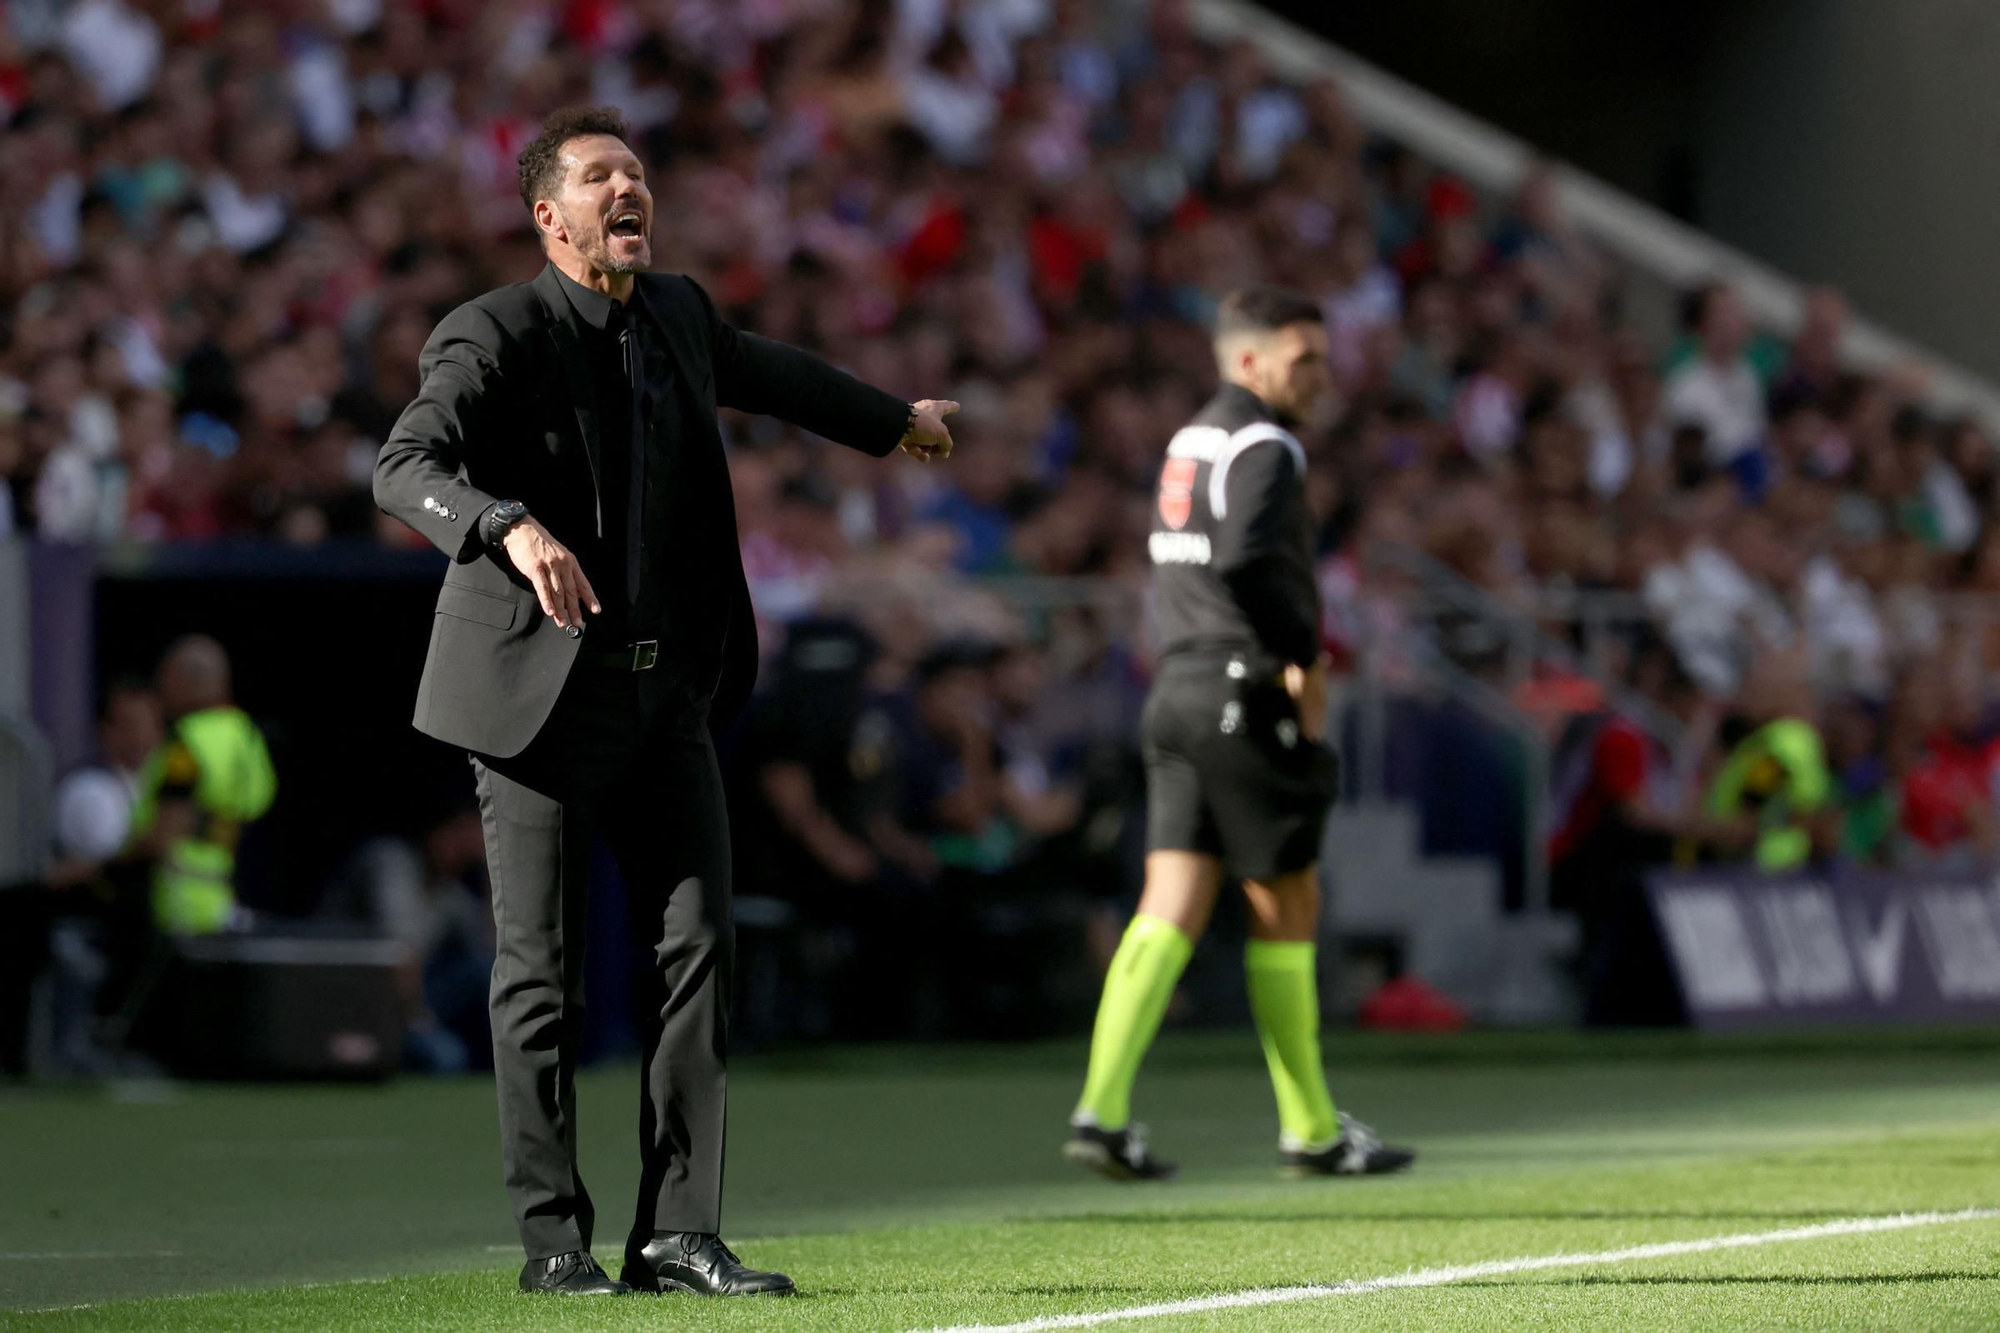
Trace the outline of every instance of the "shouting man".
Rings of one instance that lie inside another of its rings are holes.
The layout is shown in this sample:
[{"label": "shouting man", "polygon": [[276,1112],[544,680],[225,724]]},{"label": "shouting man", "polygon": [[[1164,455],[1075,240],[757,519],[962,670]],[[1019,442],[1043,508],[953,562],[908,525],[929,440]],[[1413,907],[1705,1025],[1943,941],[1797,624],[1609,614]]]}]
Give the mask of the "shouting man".
[{"label": "shouting man", "polygon": [[[447,315],[423,348],[421,389],[383,446],[374,475],[377,502],[450,554],[414,715],[417,729],[470,753],[483,823],[497,935],[490,999],[505,1176],[526,1254],[523,1290],[583,1294],[678,1291],[728,1295],[791,1292],[790,1278],[745,1267],[719,1238],[732,937],[727,817],[711,739],[747,697],[758,658],[716,409],[766,413],[879,457],[899,447],[925,461],[949,454],[948,402],[898,400],[797,349],[730,327],[692,279],[650,272],[654,200],[618,115],[575,107],[556,112],[519,157],[519,185],[549,261],[537,277],[484,294]],[[592,834],[604,836],[626,881],[632,931],[652,960],[642,977],[641,1179],[620,1282],[592,1259],[594,1207],[578,1171],[573,1078],[582,1028],[587,876]]]}]

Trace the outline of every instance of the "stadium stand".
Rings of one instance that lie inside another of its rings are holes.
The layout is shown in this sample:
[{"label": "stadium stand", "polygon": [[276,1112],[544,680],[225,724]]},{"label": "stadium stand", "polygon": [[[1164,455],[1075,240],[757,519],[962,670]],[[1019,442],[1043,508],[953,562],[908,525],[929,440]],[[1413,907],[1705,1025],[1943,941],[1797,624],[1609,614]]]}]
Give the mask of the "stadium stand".
[{"label": "stadium stand", "polygon": [[[1868,864],[1965,862],[2000,850],[1991,786],[2000,740],[1987,683],[2000,659],[2000,467],[1982,419],[1934,415],[1921,368],[1849,363],[1850,314],[1837,291],[1812,291],[1788,337],[1758,327],[1729,283],[1691,286],[1673,337],[1650,337],[1630,312],[1633,275],[1571,218],[1548,167],[1495,194],[1363,125],[1338,83],[1279,79],[1254,42],[1206,40],[1179,0],[1111,6],[1064,0],[680,3],[298,0],[229,13],[212,0],[19,4],[0,48],[0,312],[0,530],[58,542],[417,543],[367,496],[374,451],[415,387],[417,349],[440,314],[483,288],[532,275],[540,259],[515,189],[514,156],[549,106],[588,101],[620,107],[654,171],[665,253],[748,327],[831,354],[898,393],[949,383],[965,406],[950,469],[883,469],[762,420],[731,421],[731,474],[768,657],[767,717],[828,693],[824,735],[751,727],[735,755],[758,846],[791,883],[876,884],[893,914],[899,885],[1040,881],[1047,866],[1100,900],[1130,862],[1130,719],[1146,673],[1140,607],[1149,491],[1162,444],[1214,383],[1203,324],[1224,290],[1258,280],[1305,289],[1324,304],[1340,384],[1336,410],[1303,430],[1320,515],[1327,644],[1354,679],[1346,724],[1356,797],[1416,803],[1423,852],[1498,857],[1504,903],[1545,906],[1565,857],[1746,859],[1760,811],[1792,798],[1821,811],[1813,848]],[[978,828],[934,828],[907,780],[942,763],[922,699],[942,678],[964,723],[1009,756],[1008,803]],[[1826,751],[1730,805],[1713,780],[1768,721],[1804,715]],[[794,652],[785,624],[846,625]]]}]

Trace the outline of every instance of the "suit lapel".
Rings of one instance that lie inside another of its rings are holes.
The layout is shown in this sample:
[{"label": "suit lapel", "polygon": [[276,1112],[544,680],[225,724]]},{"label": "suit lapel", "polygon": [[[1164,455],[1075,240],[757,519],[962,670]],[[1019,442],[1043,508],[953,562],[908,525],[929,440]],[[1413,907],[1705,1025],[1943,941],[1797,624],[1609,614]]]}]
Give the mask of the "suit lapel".
[{"label": "suit lapel", "polygon": [[572,312],[553,265],[547,265],[532,284],[544,307],[548,330],[565,374],[591,474],[597,536],[603,537],[600,437],[594,382],[577,334],[568,317]]}]

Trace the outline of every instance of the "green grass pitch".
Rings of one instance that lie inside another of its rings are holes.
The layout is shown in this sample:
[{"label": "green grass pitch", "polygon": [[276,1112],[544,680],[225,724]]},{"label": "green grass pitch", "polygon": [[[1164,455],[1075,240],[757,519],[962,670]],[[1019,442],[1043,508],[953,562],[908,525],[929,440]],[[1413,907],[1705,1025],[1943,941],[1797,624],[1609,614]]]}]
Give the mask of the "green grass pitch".
[{"label": "green grass pitch", "polygon": [[[58,1089],[0,1092],[0,1328],[396,1330],[708,1329],[923,1330],[1098,1312],[1260,1289],[1372,1279],[1416,1270],[1806,1227],[1835,1219],[2000,1206],[2000,1034],[1851,1035],[1803,1040],[1698,1041],[1684,1036],[1475,1035],[1425,1040],[1330,1036],[1326,1053],[1341,1104],[1424,1154],[1411,1175],[1374,1181],[1287,1182],[1273,1172],[1274,1115],[1253,1036],[1169,1033],[1142,1076],[1137,1106],[1185,1175],[1170,1186],[1121,1186],[1074,1174],[1057,1153],[1081,1069],[1082,1047],[833,1050],[739,1060],[733,1079],[727,1234],[749,1262],[790,1271],[805,1293],[792,1301],[553,1301],[512,1292],[519,1261],[499,1180],[492,1087],[474,1079],[387,1086]],[[1123,1320],[1103,1327],[1161,1333],[1309,1329],[2000,1329],[2000,1220],[1979,1220],[1473,1277],[1451,1283]],[[592,1070],[579,1087],[585,1168],[601,1213],[597,1252],[615,1272],[635,1172],[633,1071]]]}]

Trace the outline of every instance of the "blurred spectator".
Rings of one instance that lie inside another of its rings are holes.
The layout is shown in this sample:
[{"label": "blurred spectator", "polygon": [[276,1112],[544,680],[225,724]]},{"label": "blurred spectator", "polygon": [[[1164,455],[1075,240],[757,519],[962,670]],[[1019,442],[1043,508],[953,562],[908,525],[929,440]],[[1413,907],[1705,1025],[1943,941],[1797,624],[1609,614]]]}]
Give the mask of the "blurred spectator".
[{"label": "blurred spectator", "polygon": [[486,998],[494,954],[494,931],[478,810],[466,806],[451,809],[427,824],[418,840],[384,837],[361,844],[322,900],[318,915],[358,927],[401,947],[398,985],[405,1012],[405,1059],[415,1072],[446,1074],[487,1067],[491,1060]]},{"label": "blurred spectator", "polygon": [[1729,470],[1753,496],[1761,491],[1763,477],[1758,454],[1767,431],[1763,385],[1746,351],[1753,330],[1734,290],[1720,283],[1709,283],[1690,295],[1683,306],[1683,326],[1698,339],[1698,354],[1667,377],[1662,411],[1673,426],[1699,426],[1707,443],[1707,462],[1713,467]]},{"label": "blurred spectator", "polygon": [[748,807],[762,811],[765,819],[745,825],[756,830],[743,863],[761,869],[755,877],[811,911],[830,907],[838,915],[842,894],[881,878],[884,868],[867,834],[864,785],[876,776],[887,757],[856,733],[868,696],[867,679],[876,648],[866,632],[848,621],[800,620],[790,627],[762,706],[755,710],[744,750],[759,799]]},{"label": "blurred spectator", "polygon": [[[1672,756],[1642,724],[1609,708],[1580,714],[1568,723],[1553,752],[1552,837],[1548,846],[1552,904],[1594,921],[1607,907],[1599,898],[1636,885],[1643,869],[1671,862],[1674,839],[1694,829],[1696,811]],[[1650,638],[1635,650],[1627,682],[1636,696],[1685,726],[1696,727],[1705,707],[1699,688],[1664,642]]]},{"label": "blurred spectator", "polygon": [[1906,838],[1909,859],[1919,865],[1956,869],[1992,864],[2000,849],[2000,821],[1996,821],[1994,782],[1996,759],[2000,759],[2000,733],[1981,678],[1973,663],[1961,655],[1918,663],[1904,678],[1897,695],[1897,758],[1901,772],[1901,829]]},{"label": "blurred spectator", "polygon": [[1021,844],[1021,830],[1009,814],[1016,789],[1007,773],[1006,758],[994,736],[995,710],[988,671],[999,649],[978,639],[948,640],[932,649],[918,665],[912,693],[891,712],[893,747],[884,773],[894,825],[923,841],[939,873],[949,870],[977,876],[998,874],[1013,864]]},{"label": "blurred spectator", "polygon": [[123,851],[131,835],[133,810],[139,795],[140,771],[161,742],[162,728],[159,701],[148,684],[135,679],[120,679],[108,688],[97,731],[99,763],[74,770],[57,787],[53,809],[58,857],[66,861],[94,865],[111,861]]},{"label": "blurred spectator", "polygon": [[1510,209],[1495,230],[1491,247],[1495,261],[1514,267],[1538,314],[1595,307],[1609,273],[1603,259],[1566,213],[1559,191],[1553,166],[1540,161],[1529,168],[1517,190]]},{"label": "blurred spectator", "polygon": [[905,827],[892,801],[894,735],[871,684],[879,653],[872,636],[850,620],[820,617],[794,622],[732,765],[734,780],[749,795],[739,837],[741,878],[791,903],[808,929],[822,933],[823,947],[794,955],[788,986],[793,1031],[825,1030],[829,1024],[856,1035],[896,1035],[940,1022],[943,981],[933,946],[940,910],[932,891],[939,864],[923,838]]},{"label": "blurred spectator", "polygon": [[1843,352],[1851,314],[1845,299],[1837,290],[1821,286],[1806,290],[1800,327],[1792,345],[1788,362],[1773,392],[1774,398],[1807,396],[1825,398],[1837,392],[1844,374]]},{"label": "blurred spectator", "polygon": [[[921,1031],[957,1024],[967,1032],[1045,1032],[1058,1019],[1048,1009],[1083,972],[1094,902],[1122,893],[1130,867],[1126,834],[1135,827],[1136,791],[1122,767],[1124,744],[1107,763],[1038,686],[1044,661],[1039,650],[960,635],[932,647],[917,665],[909,693],[886,703],[859,723],[864,745],[889,740],[871,790],[867,828],[878,851],[917,891],[897,907],[908,931],[924,939],[951,938],[961,943],[949,966],[941,968],[934,950],[918,949],[903,965],[919,994],[937,997]],[[1045,976],[1035,981],[1020,974],[1017,959],[1026,952],[1044,960]],[[1087,982],[1070,997],[1078,1009],[1089,1003]]]},{"label": "blurred spectator", "polygon": [[1073,661],[1070,671],[1058,678],[1052,652],[1040,644],[1019,641],[1005,647],[992,669],[992,685],[997,717],[996,736],[1005,754],[1013,814],[1030,840],[1022,860],[1032,878],[1090,903],[1089,938],[1093,959],[1107,964],[1129,914],[1128,894],[1140,881],[1143,856],[1143,775],[1131,743],[1136,730],[1134,681],[1093,622],[1072,620],[1056,638]]},{"label": "blurred spectator", "polygon": [[[1709,693],[1726,696],[1738,689],[1755,637],[1782,644],[1791,638],[1790,616],[1781,597],[1758,577],[1762,565],[1783,563],[1767,521],[1736,511],[1731,482],[1719,477],[1685,498],[1656,530],[1659,549],[1644,577],[1642,594],[1689,671]],[[1742,557],[1749,556],[1752,566],[1746,570]]]},{"label": "blurred spectator", "polygon": [[1889,430],[1906,492],[1897,500],[1897,526],[1932,549],[1961,554],[1969,549],[1979,534],[1979,516],[1960,473],[1940,453],[1936,429],[1920,410],[1907,406],[1896,413]]},{"label": "blurred spectator", "polygon": [[[40,884],[0,885],[0,905],[7,911],[8,929],[0,934],[0,1074],[25,1073],[32,992],[53,959],[66,951],[55,947],[59,922],[104,922],[117,938],[122,918],[137,910],[127,868],[118,863],[129,841],[142,766],[161,744],[160,704],[149,685],[137,680],[119,680],[107,690],[97,730],[99,762],[74,770],[57,787],[53,807],[56,860]],[[80,992],[73,1006],[58,1006],[53,1016],[58,1059],[71,1063],[87,1061],[91,1055],[81,1019],[90,1006],[89,990],[103,977],[104,960],[77,936],[68,965]]]},{"label": "blurred spectator", "polygon": [[1383,330],[1394,328],[1401,318],[1403,294],[1394,274],[1381,261],[1366,220],[1351,216],[1340,222],[1335,231],[1329,283],[1321,298],[1326,306],[1331,356],[1336,374],[1347,381],[1358,380],[1367,369],[1371,341]]},{"label": "blurred spectator", "polygon": [[[1950,589],[2000,596],[2000,477],[1987,422],[1923,417],[1907,373],[1858,371],[1841,359],[1852,315],[1838,292],[1812,289],[1789,346],[1753,329],[1738,293],[1719,281],[1686,294],[1681,345],[1648,343],[1627,274],[1567,217],[1559,172],[1537,162],[1506,197],[1486,197],[1398,143],[1365,133],[1337,87],[1285,83],[1252,45],[1204,42],[1178,2],[1126,9],[1066,0],[868,0],[836,5],[294,5],[232,13],[118,0],[75,0],[17,24],[26,74],[2,85],[0,251],[0,530],[66,541],[412,541],[368,501],[368,461],[415,389],[418,351],[443,310],[542,263],[513,193],[513,155],[549,106],[595,97],[624,107],[670,201],[670,263],[701,279],[727,315],[847,361],[886,385],[958,384],[961,448],[949,467],[884,479],[762,422],[726,422],[742,543],[773,676],[744,743],[784,892],[862,911],[863,889],[932,894],[941,864],[1005,878],[1044,850],[1077,848],[1138,798],[1117,777],[1145,656],[1141,632],[1047,609],[996,669],[937,670],[909,695],[908,674],[937,643],[967,629],[1012,643],[1023,629],[947,573],[1093,577],[1136,606],[1151,484],[1165,441],[1214,381],[1203,325],[1227,287],[1270,280],[1313,292],[1326,313],[1340,395],[1328,419],[1301,427],[1321,519],[1329,639],[1405,680],[1414,668],[1413,579],[1365,560],[1369,543],[1411,545],[1512,608],[1582,592],[1636,594],[1702,692],[1729,701],[1763,643],[1806,646],[1814,685],[1878,697],[1945,643]],[[1894,799],[1923,855],[1971,846],[1978,821],[1965,759],[1901,707],[1873,732],[1848,708],[1829,716],[1854,855],[1883,853],[1871,821]],[[875,642],[866,674],[820,716],[823,680],[791,660],[787,633],[846,607]],[[1614,729],[1585,789],[1624,795]],[[2000,671],[2000,629],[1968,651]]]},{"label": "blurred spectator", "polygon": [[[1606,322],[1623,278],[1567,217],[1557,172],[1535,163],[1506,200],[1489,200],[1394,143],[1368,140],[1336,86],[1285,84],[1250,43],[1204,44],[1174,4],[1127,14],[1066,0],[968,6],[880,1],[696,19],[675,9],[355,6],[278,10],[229,25],[120,0],[90,0],[20,34],[33,66],[0,149],[12,182],[0,290],[17,314],[0,354],[0,523],[72,540],[406,538],[368,509],[361,463],[414,392],[415,355],[439,312],[487,284],[530,275],[539,260],[511,202],[511,155],[546,106],[596,91],[644,125],[662,196],[681,200],[672,249],[732,313],[890,379],[984,381],[981,438],[945,474],[878,487],[753,426],[731,448],[774,458],[771,522],[744,522],[745,545],[772,566],[769,628],[813,606],[831,571],[904,539],[913,519],[961,570],[1067,573],[1098,559],[1134,564],[1149,473],[1178,407],[1205,394],[1213,375],[1198,326],[1226,287],[1260,279],[1307,287],[1322,298],[1351,415],[1305,432],[1314,459],[1391,390],[1421,411],[1397,435],[1435,441],[1446,422],[1475,456],[1511,462],[1550,399],[1586,433],[1591,505],[1556,520],[1565,552],[1613,549],[1656,486],[1680,430],[1680,490],[1725,469],[1755,502],[1784,477],[1807,475],[1836,485],[1841,522],[1889,524],[1951,553],[1970,550],[1986,526],[1994,471],[1979,427],[1960,425],[1937,447],[1890,427],[1912,389],[1904,376],[1857,376],[1840,362],[1850,314],[1837,292],[1814,288],[1789,348],[1755,335],[1733,290],[1711,282],[1686,299],[1688,343],[1663,387],[1637,335]],[[1396,489],[1423,531],[1465,545],[1463,523],[1433,523],[1436,450],[1358,466],[1350,490]],[[1074,556],[1072,488],[1105,483],[1087,561]],[[1764,383],[1773,381],[1781,431],[1765,420]]]},{"label": "blurred spectator", "polygon": [[955,450],[949,479],[940,494],[918,514],[920,521],[942,525],[958,535],[957,567],[967,573],[994,572],[1005,556],[1021,481],[1008,439],[991,423],[997,408],[983,391],[962,391],[971,404],[953,419],[954,438],[966,447]]},{"label": "blurred spectator", "polygon": [[1821,736],[1815,724],[1806,663],[1802,651],[1768,648],[1760,652],[1750,667],[1738,709],[1737,730],[1742,731],[1710,786],[1705,801],[1707,815],[1726,824],[1706,835],[1710,847],[1731,858],[1747,845],[1755,865],[1766,872],[1803,868],[1817,854],[1831,853],[1839,831],[1829,804],[1835,796]]},{"label": "blurred spectator", "polygon": [[1838,856],[1849,864],[1879,868],[1890,866],[1897,859],[1898,790],[1889,766],[1883,708],[1866,698],[1849,694],[1830,703],[1825,714],[1827,758],[1835,780],[1835,798],[1840,820]]},{"label": "blurred spectator", "polygon": [[63,854],[46,882],[18,901],[4,961],[7,980],[0,1007],[0,1048],[17,1033],[26,991],[46,960],[51,927],[56,920],[77,915],[97,922],[102,952],[96,1007],[106,1018],[99,1035],[114,1055],[123,1051],[159,980],[165,937],[211,933],[243,926],[247,918],[236,902],[235,855],[243,830],[268,811],[277,782],[261,732],[232,702],[229,659],[219,642],[192,634],[173,642],[159,665],[156,694],[127,682],[108,694],[99,736],[107,768],[83,770],[64,783],[58,802],[58,848]]},{"label": "blurred spectator", "polygon": [[[1553,833],[1548,846],[1552,905],[1576,914],[1583,926],[1582,965],[1589,1023],[1623,1025],[1671,1022],[1678,1016],[1676,985],[1661,949],[1645,888],[1646,873],[1674,862],[1678,842],[1709,831],[1692,786],[1693,773],[1636,719],[1605,706],[1570,719],[1553,748]],[[1699,753],[1713,728],[1715,713],[1665,641],[1646,635],[1633,647],[1625,684],[1640,701],[1687,729],[1686,749]]]}]

